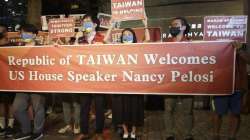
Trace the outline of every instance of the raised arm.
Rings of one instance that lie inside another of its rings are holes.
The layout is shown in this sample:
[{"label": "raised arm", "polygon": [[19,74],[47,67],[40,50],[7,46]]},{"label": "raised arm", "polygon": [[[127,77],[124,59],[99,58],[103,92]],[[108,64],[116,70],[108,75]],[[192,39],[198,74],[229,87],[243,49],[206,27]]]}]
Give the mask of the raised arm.
[{"label": "raised arm", "polygon": [[145,29],[145,38],[144,42],[150,42],[150,35],[148,27],[148,21],[146,15],[144,20],[142,20],[142,21],[144,25]]},{"label": "raised arm", "polygon": [[105,35],[104,39],[104,43],[107,44],[111,43],[110,40],[110,36],[112,31],[115,26],[116,22],[111,19],[110,24],[111,22],[111,24]]},{"label": "raised arm", "polygon": [[79,45],[79,44],[78,41],[79,43],[79,38],[83,36],[83,33],[81,32],[77,32],[75,35],[75,40],[74,45]]}]

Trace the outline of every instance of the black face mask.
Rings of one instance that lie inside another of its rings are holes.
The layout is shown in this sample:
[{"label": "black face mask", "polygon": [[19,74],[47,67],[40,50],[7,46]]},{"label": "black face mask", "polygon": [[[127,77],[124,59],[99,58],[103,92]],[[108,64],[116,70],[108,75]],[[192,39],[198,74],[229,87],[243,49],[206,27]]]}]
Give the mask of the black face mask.
[{"label": "black face mask", "polygon": [[175,37],[181,32],[180,27],[171,27],[170,30],[170,34],[174,37]]},{"label": "black face mask", "polygon": [[6,35],[2,32],[0,32],[0,39],[4,38],[5,36]]}]

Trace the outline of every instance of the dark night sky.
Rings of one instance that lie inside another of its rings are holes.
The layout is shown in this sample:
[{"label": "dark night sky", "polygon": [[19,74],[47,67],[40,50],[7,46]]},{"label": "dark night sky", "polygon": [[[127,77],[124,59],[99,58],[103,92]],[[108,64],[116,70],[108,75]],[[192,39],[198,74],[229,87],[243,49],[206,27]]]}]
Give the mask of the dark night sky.
[{"label": "dark night sky", "polygon": [[42,15],[55,14],[61,14],[66,12],[67,10],[67,6],[66,8],[67,4],[66,1],[62,0],[42,0]]},{"label": "dark night sky", "polygon": [[[98,6],[97,1],[99,0],[42,0],[42,15],[46,15],[63,14],[80,14],[85,13],[90,11],[93,12],[98,12]],[[74,4],[80,5],[78,9],[71,9],[71,5]]]}]

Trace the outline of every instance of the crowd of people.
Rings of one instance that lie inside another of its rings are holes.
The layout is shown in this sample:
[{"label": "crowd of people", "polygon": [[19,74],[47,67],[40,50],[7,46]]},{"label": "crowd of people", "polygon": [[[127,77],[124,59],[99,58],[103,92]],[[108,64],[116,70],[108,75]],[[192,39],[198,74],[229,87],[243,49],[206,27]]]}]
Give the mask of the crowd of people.
[{"label": "crowd of people", "polygon": [[[111,111],[113,116],[111,116],[114,128],[117,132],[121,133],[121,139],[125,140],[129,139],[136,140],[138,136],[137,133],[138,127],[143,127],[144,121],[144,95],[127,95],[121,94],[117,95],[93,94],[80,94],[68,93],[60,95],[62,102],[62,107],[64,119],[64,126],[58,129],[58,133],[63,134],[70,132],[76,135],[76,140],[85,140],[90,139],[89,129],[90,125],[89,119],[95,119],[95,140],[102,140],[105,122],[105,114],[108,107]],[[14,140],[38,140],[43,138],[45,132],[44,127],[46,117],[45,112],[46,94],[40,93],[7,93],[1,92],[0,95],[1,112],[0,117],[0,136],[10,137]],[[246,81],[242,81],[246,73],[245,63],[249,63],[250,54],[244,49],[241,48],[242,44],[235,42],[233,46],[237,48],[236,75],[236,88],[235,92],[228,96],[219,96],[213,97],[212,106],[214,112],[213,119],[213,135],[211,140],[220,140],[220,129],[223,115],[230,111],[230,124],[228,140],[236,140],[237,132],[239,128],[240,120],[241,96],[247,92],[247,88]],[[164,96],[165,102],[164,122],[166,129],[166,140],[176,140],[177,133],[175,128],[176,122],[180,118],[173,116],[177,113],[181,113],[183,118],[183,129],[185,130],[183,135],[185,140],[195,140],[192,132],[195,124],[193,122],[193,110],[194,96],[182,96]],[[60,39],[60,41],[47,40],[43,44],[65,44],[69,45],[90,44],[111,44],[110,35],[115,26],[115,21],[113,21],[105,36],[99,33],[99,29],[100,23],[98,19],[90,14],[86,14],[83,18],[81,31],[76,32],[75,37]],[[167,41],[172,42],[181,42],[192,41],[187,35],[190,29],[188,22],[184,17],[177,17],[172,20],[170,27],[170,34],[173,36]],[[39,30],[33,24],[23,24],[20,29],[20,36],[23,42],[22,45],[27,46],[31,46],[44,45],[36,39]],[[124,28],[121,33],[120,43],[137,43],[137,37],[133,28]],[[8,41],[7,30],[7,26],[0,25],[0,47],[15,46]],[[150,42],[150,36],[147,21],[147,19],[143,20],[145,30],[144,39],[144,43]],[[13,132],[14,122],[18,123],[19,131],[14,134]],[[181,109],[177,110],[176,106],[181,102]]]}]

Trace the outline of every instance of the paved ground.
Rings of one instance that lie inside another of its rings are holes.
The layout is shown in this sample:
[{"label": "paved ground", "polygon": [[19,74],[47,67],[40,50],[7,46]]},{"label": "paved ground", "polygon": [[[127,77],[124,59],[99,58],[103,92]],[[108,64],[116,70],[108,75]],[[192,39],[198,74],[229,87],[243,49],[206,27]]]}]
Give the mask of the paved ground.
[{"label": "paved ground", "polygon": [[[145,125],[144,129],[140,129],[141,133],[141,139],[139,140],[165,140],[164,132],[163,113],[162,111],[156,111],[152,112],[146,112]],[[196,140],[211,140],[211,129],[212,127],[210,119],[211,117],[211,113],[207,111],[196,110],[194,113],[195,115],[195,122],[194,135]],[[60,115],[52,115],[47,123],[46,130],[46,135],[44,139],[45,140],[74,140],[74,136],[72,134],[64,135],[60,135],[55,132],[63,125],[62,122],[62,116]],[[242,123],[238,136],[238,140],[250,140],[250,115],[242,115]],[[119,137],[114,133],[113,133],[112,129],[107,129],[106,134],[107,140],[119,140]],[[227,118],[225,118],[224,120],[222,131],[221,140],[226,140],[227,124]],[[178,135],[177,140],[182,140],[181,130],[183,129],[181,121],[178,121],[177,129]],[[107,128],[110,128],[111,124],[111,120],[106,120]],[[178,118],[181,114],[177,114]]]}]

